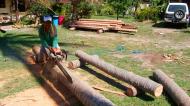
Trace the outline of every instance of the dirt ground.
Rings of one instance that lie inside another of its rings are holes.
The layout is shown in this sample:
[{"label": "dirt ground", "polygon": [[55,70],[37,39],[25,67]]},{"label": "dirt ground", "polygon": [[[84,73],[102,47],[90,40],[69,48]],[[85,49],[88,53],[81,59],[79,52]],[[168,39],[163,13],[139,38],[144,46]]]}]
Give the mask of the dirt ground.
[{"label": "dirt ground", "polygon": [[[9,96],[1,100],[0,101],[0,106],[44,106],[71,106],[79,104],[79,102],[76,98],[68,89],[58,82],[54,84],[53,84],[47,80],[43,79],[44,81],[43,85],[35,88],[28,89],[24,91],[11,96]],[[41,77],[41,67],[37,64],[35,63],[33,58],[32,55],[31,50],[29,50],[26,54],[26,60],[28,65],[29,63],[32,67],[32,70],[35,75],[36,73],[36,76]]]},{"label": "dirt ground", "polygon": [[37,87],[39,88],[34,88],[26,90],[15,95],[7,97],[2,100],[0,100],[0,105],[3,106],[43,106],[41,105],[48,106],[56,106],[58,105],[48,94],[42,87]]}]

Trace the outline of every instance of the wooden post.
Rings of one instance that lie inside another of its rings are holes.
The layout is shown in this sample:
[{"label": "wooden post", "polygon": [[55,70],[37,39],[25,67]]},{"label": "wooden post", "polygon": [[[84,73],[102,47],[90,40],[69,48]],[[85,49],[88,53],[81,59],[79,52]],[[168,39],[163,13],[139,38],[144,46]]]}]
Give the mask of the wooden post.
[{"label": "wooden post", "polygon": [[155,79],[157,81],[162,84],[163,84],[164,88],[165,91],[172,97],[173,101],[177,103],[178,106],[190,106],[190,98],[183,89],[182,89],[170,78],[163,72],[160,70],[156,70],[155,72],[154,70],[153,76]]},{"label": "wooden post", "polygon": [[163,86],[162,85],[155,82],[147,78],[142,77],[131,72],[129,72],[123,69],[121,69],[112,65],[112,64],[107,63],[104,61],[100,59],[94,58],[86,53],[80,50],[79,50],[77,51],[76,52],[76,56],[80,58],[82,60],[98,68],[108,74],[120,80],[122,80],[138,88],[139,89],[140,89],[151,94],[152,94],[152,95],[157,97],[161,95],[163,90]]}]

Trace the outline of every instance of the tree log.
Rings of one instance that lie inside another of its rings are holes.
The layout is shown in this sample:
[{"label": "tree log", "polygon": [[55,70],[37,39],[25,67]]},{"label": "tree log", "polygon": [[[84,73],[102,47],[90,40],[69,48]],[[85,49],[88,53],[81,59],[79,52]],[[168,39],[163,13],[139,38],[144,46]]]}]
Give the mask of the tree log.
[{"label": "tree log", "polygon": [[[79,59],[78,60],[74,60],[69,62],[68,64],[68,68],[73,69],[75,69],[83,66],[87,64],[83,61]],[[93,55],[94,58],[99,58],[98,55]]]},{"label": "tree log", "polygon": [[[114,106],[114,104],[109,100],[100,94],[91,87],[85,82],[81,80],[70,71],[67,71],[71,77],[73,82],[71,83],[69,82],[62,72],[58,67],[53,61],[48,61],[45,65],[44,67],[43,74],[49,80],[52,82],[57,81],[61,81],[63,85],[65,85],[80,101],[86,106]],[[34,46],[33,49],[34,53],[39,53],[39,48],[40,47]],[[64,66],[63,63],[62,65]],[[36,50],[37,48],[38,50]]]},{"label": "tree log", "polygon": [[152,95],[157,97],[161,95],[163,90],[163,86],[162,85],[155,82],[147,78],[142,77],[131,72],[129,72],[123,69],[121,69],[112,65],[112,64],[107,63],[104,61],[100,59],[94,58],[86,53],[80,50],[79,50],[77,51],[76,52],[76,56],[80,58],[82,60],[98,68],[108,74],[120,80],[122,80],[138,88],[139,89],[140,89],[151,94],[152,94]]},{"label": "tree log", "polygon": [[49,76],[49,75],[53,76],[53,81],[58,80],[60,80],[62,83],[63,84],[79,99],[85,106],[114,106],[114,104],[109,100],[100,94],[91,87],[86,83],[85,82],[80,80],[80,78],[79,78],[71,72],[68,71],[68,72],[72,79],[73,83],[71,83],[65,78],[64,74],[60,71],[58,67],[53,64],[53,62],[48,62],[46,66],[45,67],[44,71],[46,71],[49,73],[44,76]]},{"label": "tree log", "polygon": [[176,102],[178,106],[190,106],[190,98],[183,89],[182,89],[170,78],[163,72],[160,70],[156,70],[155,72],[154,70],[153,76],[155,79],[157,81],[162,84],[163,84],[164,88],[165,91],[172,97],[173,101],[175,101]]}]

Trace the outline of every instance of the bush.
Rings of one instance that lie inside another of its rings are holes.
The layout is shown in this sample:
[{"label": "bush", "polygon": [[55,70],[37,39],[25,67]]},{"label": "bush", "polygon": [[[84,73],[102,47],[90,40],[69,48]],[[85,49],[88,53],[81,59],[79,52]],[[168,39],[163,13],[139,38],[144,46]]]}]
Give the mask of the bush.
[{"label": "bush", "polygon": [[21,24],[26,25],[30,25],[34,23],[34,21],[28,17],[26,16],[25,16],[20,19],[21,23]]},{"label": "bush", "polygon": [[90,18],[92,14],[94,9],[92,4],[91,4],[87,2],[83,1],[79,3],[81,4],[78,5],[78,12],[79,18]]},{"label": "bush", "polygon": [[64,15],[65,16],[69,14],[70,16],[71,12],[71,4],[54,4],[52,7],[56,14],[59,15]]},{"label": "bush", "polygon": [[29,7],[29,13],[34,14],[32,15],[40,16],[49,14],[49,12],[48,8],[41,4],[36,2],[33,2],[31,5],[30,9]]},{"label": "bush", "polygon": [[142,21],[147,20],[151,20],[155,22],[160,19],[159,15],[160,13],[158,8],[152,7],[148,7],[137,11],[136,18],[137,20]]},{"label": "bush", "polygon": [[52,7],[53,11],[57,14],[55,15],[61,15],[65,17],[65,21],[69,20],[69,19],[71,15],[71,6],[72,8],[71,4],[54,4]]},{"label": "bush", "polygon": [[113,7],[108,4],[106,4],[102,6],[100,13],[100,15],[114,15],[115,13],[114,9],[113,8]]}]

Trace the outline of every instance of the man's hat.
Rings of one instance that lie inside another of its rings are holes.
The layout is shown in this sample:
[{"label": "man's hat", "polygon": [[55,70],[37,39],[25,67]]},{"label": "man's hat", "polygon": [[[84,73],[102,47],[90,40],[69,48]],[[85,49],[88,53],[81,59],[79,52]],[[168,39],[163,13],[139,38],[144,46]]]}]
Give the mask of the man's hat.
[{"label": "man's hat", "polygon": [[44,16],[43,19],[44,22],[51,21],[52,23],[52,17],[50,16]]}]

